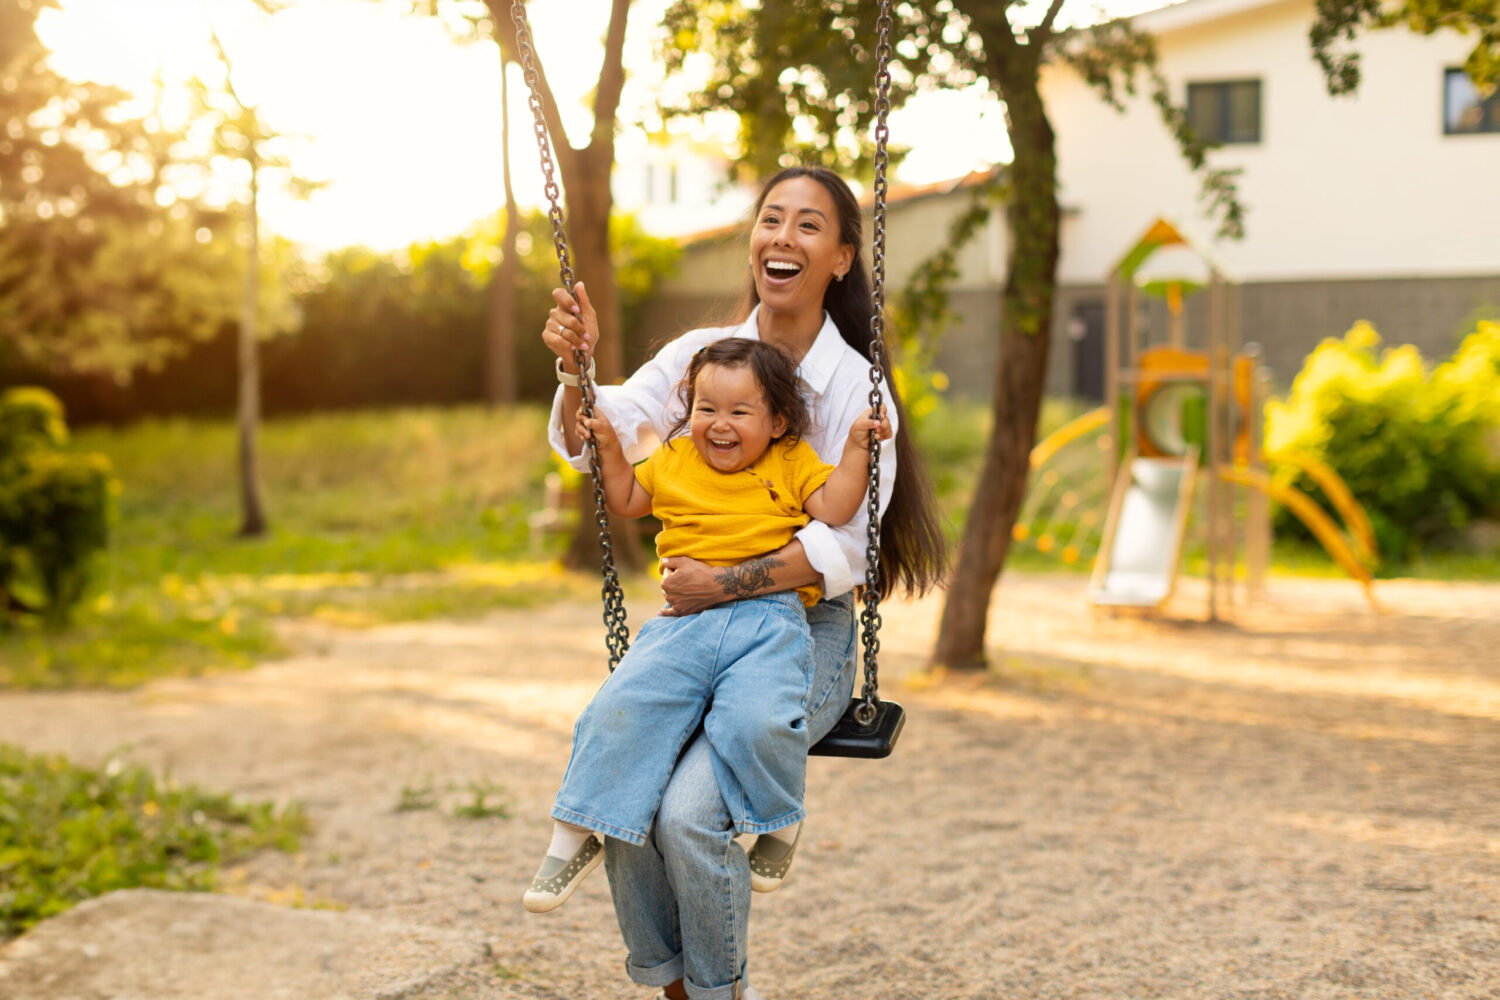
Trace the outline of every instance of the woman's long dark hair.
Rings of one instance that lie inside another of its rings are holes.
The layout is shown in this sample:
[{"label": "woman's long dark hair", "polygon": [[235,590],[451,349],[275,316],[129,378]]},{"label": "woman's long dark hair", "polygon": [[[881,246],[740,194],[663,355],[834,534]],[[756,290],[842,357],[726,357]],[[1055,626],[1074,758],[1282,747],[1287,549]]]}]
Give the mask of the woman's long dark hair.
[{"label": "woman's long dark hair", "polygon": [[[879,593],[888,597],[898,586],[908,594],[920,594],[941,582],[947,568],[947,545],[937,514],[933,490],[925,465],[911,438],[903,407],[891,376],[889,349],[882,351],[884,397],[893,405],[899,423],[895,439],[898,468],[892,497],[881,521]],[[764,184],[751,216],[753,226],[769,193],[783,181],[806,177],[818,183],[830,194],[836,209],[840,242],[855,248],[853,265],[842,281],[829,281],[822,304],[845,341],[867,360],[871,358],[873,307],[871,281],[863,249],[862,214],[853,192],[838,174],[821,167],[795,166],[780,171]],[[742,322],[760,301],[752,272],[739,318]]]}]

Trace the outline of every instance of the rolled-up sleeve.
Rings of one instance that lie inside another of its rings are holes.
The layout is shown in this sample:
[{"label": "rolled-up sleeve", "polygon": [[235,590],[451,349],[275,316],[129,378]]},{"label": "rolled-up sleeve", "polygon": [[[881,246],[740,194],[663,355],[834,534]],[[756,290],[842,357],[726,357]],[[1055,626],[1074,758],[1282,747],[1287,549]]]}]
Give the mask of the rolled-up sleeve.
[{"label": "rolled-up sleeve", "polygon": [[[833,527],[814,519],[794,536],[801,541],[810,565],[822,575],[824,598],[835,597],[863,584],[867,566],[868,494],[853,518],[841,526]],[[879,511],[883,518],[891,499],[896,475],[895,436],[880,445],[880,476]],[[842,422],[843,430],[846,435],[858,411]]]},{"label": "rolled-up sleeve", "polygon": [[[669,426],[676,385],[684,367],[679,362],[681,340],[669,344],[644,364],[623,385],[596,385],[596,408],[612,423],[628,461],[634,463],[644,460],[664,438]],[[554,451],[573,468],[581,472],[589,472],[586,451],[577,455],[569,454],[564,431],[564,420],[572,417],[563,413],[563,389],[560,385],[555,395],[548,425],[549,442]]]}]

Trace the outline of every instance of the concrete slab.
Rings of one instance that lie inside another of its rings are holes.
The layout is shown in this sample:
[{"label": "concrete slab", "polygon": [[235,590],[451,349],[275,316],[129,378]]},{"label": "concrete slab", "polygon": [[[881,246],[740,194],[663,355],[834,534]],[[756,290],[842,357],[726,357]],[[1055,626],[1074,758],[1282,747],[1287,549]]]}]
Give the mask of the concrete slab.
[{"label": "concrete slab", "polygon": [[430,981],[488,956],[488,947],[479,938],[357,913],[292,909],[229,896],[128,889],[92,900],[41,924],[0,950],[0,996],[10,1000],[301,1000],[392,1000],[416,991]]}]

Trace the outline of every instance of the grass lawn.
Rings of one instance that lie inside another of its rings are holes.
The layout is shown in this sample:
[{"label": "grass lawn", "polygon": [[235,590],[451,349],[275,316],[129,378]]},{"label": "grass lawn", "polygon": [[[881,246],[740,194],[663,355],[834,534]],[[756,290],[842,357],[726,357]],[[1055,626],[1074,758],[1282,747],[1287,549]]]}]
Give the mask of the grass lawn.
[{"label": "grass lawn", "polygon": [[[543,505],[543,480],[553,461],[545,439],[545,413],[536,406],[494,411],[477,406],[326,414],[269,421],[260,439],[263,494],[272,531],[263,539],[239,540],[235,429],[229,421],[166,420],[77,433],[75,448],[107,454],[122,485],[117,522],[98,586],[70,629],[54,633],[26,623],[0,632],[0,687],[131,686],[159,675],[194,674],[246,666],[279,652],[274,625],[277,617],[311,617],[345,625],[480,614],[501,605],[533,605],[568,597],[597,599],[598,578],[590,573],[564,574],[554,561],[564,539],[553,535],[540,552],[532,549],[526,517]],[[916,427],[951,540],[957,541],[971,501],[991,418],[987,407],[944,401]],[[1435,578],[1500,579],[1500,554],[1441,554],[1385,572]],[[1335,576],[1340,572],[1319,548],[1278,543],[1272,572]],[[1087,559],[1071,567],[1029,545],[1013,545],[1009,569],[1087,573]],[[1076,402],[1047,401],[1038,434],[1043,437],[1085,409]]]},{"label": "grass lawn", "polygon": [[227,421],[153,420],[121,429],[88,429],[75,434],[74,448],[107,454],[122,485],[118,515],[96,594],[81,608],[74,626],[57,634],[28,624],[0,633],[0,687],[130,686],[161,674],[190,674],[247,665],[278,651],[273,625],[276,616],[310,616],[352,625],[483,612],[496,606],[535,603],[598,590],[592,577],[559,571],[551,551],[531,552],[527,516],[542,505],[542,481],[551,461],[544,436],[545,413],[533,407],[496,411],[472,407],[329,414],[269,421],[260,437],[263,495],[272,531],[261,539],[239,539],[235,428]]}]

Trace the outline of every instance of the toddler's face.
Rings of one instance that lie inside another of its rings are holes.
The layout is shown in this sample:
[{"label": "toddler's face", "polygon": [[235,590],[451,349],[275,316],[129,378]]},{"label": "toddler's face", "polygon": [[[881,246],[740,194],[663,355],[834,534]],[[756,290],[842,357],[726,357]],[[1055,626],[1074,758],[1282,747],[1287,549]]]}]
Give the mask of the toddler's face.
[{"label": "toddler's face", "polygon": [[692,412],[689,427],[693,443],[708,464],[717,471],[731,473],[745,469],[763,454],[772,440],[786,431],[786,418],[773,415],[768,401],[749,367],[725,367],[710,363],[703,366],[696,377]]}]

